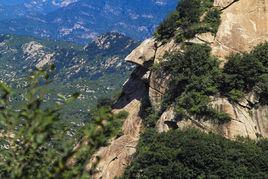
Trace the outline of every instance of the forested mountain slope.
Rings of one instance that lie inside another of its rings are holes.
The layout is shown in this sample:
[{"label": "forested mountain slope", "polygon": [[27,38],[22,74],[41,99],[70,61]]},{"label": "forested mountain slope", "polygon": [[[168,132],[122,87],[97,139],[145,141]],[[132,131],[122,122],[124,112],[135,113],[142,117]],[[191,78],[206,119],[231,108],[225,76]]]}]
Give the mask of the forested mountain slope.
[{"label": "forested mountain slope", "polygon": [[27,85],[27,80],[36,67],[41,69],[51,64],[55,64],[55,70],[53,73],[53,82],[48,86],[53,94],[60,93],[64,95],[76,92],[80,92],[81,96],[77,103],[70,107],[70,113],[79,112],[87,116],[89,108],[93,106],[99,98],[104,98],[120,92],[120,87],[125,81],[128,75],[133,70],[133,65],[125,63],[123,59],[130,51],[136,47],[138,43],[127,37],[117,33],[108,33],[98,37],[94,42],[90,43],[86,46],[77,45],[72,43],[21,36],[11,35],[0,35],[0,80],[5,82],[15,87],[19,90],[23,90]]}]

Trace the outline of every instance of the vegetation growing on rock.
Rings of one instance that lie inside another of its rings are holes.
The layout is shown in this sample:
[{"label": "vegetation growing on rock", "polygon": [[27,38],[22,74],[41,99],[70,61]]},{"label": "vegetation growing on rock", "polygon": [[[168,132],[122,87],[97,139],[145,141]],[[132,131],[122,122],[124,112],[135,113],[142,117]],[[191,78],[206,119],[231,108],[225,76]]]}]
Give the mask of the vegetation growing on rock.
[{"label": "vegetation growing on rock", "polygon": [[[253,116],[253,111],[260,105],[268,105],[268,55],[268,43],[260,44],[250,52],[231,55],[224,67],[220,69],[218,59],[210,55],[211,49],[208,45],[192,44],[182,43],[182,48],[180,52],[170,53],[165,56],[160,64],[154,64],[151,70],[164,75],[164,77],[171,77],[171,81],[160,112],[156,112],[149,104],[148,110],[143,110],[143,121],[145,128],[140,140],[136,155],[125,173],[124,178],[268,178],[268,165],[267,140],[252,141],[244,138],[239,138],[235,141],[228,140],[221,136],[210,133],[206,134],[195,129],[171,130],[173,122],[177,129],[184,126],[176,123],[178,119],[209,119],[220,123],[230,121],[228,114],[216,112],[210,105],[212,97],[222,97],[226,105],[226,97],[231,102],[229,106],[240,108],[246,113]],[[220,23],[220,11],[212,7],[213,1],[191,0],[182,0],[175,11],[159,26],[155,35],[157,41],[166,42],[172,38],[176,38],[177,42],[183,42],[187,39],[191,39],[197,34],[205,32],[216,33]],[[249,124],[245,119],[237,114],[240,109],[233,111],[238,117],[230,123],[231,129],[226,130],[231,133],[235,131],[237,135],[242,134],[244,129],[253,128],[260,130],[259,119],[248,118],[254,120],[254,125]],[[156,133],[156,122],[162,122],[170,128],[169,132],[163,133]],[[176,117],[170,116],[169,106],[175,107]],[[262,136],[256,133],[257,138],[261,139]],[[265,125],[267,116],[262,119]],[[261,112],[265,115],[267,107]],[[157,98],[156,95],[152,94],[152,98]],[[247,106],[240,102],[247,102]],[[222,106],[226,111],[227,106]],[[242,123],[237,125],[234,123]],[[226,42],[233,42],[232,40]]]},{"label": "vegetation growing on rock", "polygon": [[268,70],[268,43],[264,43],[254,48],[250,53],[236,54],[229,57],[227,62],[224,67],[223,74],[223,82],[220,87],[222,92],[232,100],[237,102],[246,94],[253,91],[257,93],[260,102],[266,104],[268,103],[268,97],[267,99],[268,90],[267,92],[268,85],[267,80],[268,82],[268,76],[267,78]]},{"label": "vegetation growing on rock", "polygon": [[[177,129],[162,133],[158,133],[155,128],[157,120],[159,120],[159,113],[148,107],[143,116],[145,128],[140,140],[137,151],[133,161],[124,174],[124,178],[164,178],[167,176],[171,178],[264,178],[268,177],[268,152],[268,140],[261,139],[257,141],[244,138],[237,138],[235,142],[213,133],[206,134],[196,129]],[[177,117],[187,118],[192,116],[204,118],[208,117],[214,121],[225,122],[231,118],[226,114],[215,111],[208,105],[211,101],[211,96],[220,96],[229,98],[232,102],[237,103],[241,101],[242,97],[251,92],[257,94],[257,99],[262,105],[267,104],[268,98],[267,92],[268,86],[268,70],[267,65],[268,43],[264,43],[254,48],[251,52],[231,55],[228,60],[223,69],[220,68],[218,60],[210,55],[210,46],[198,44],[187,45],[183,47],[182,51],[169,54],[164,58],[163,62],[151,70],[161,70],[168,75],[171,75],[170,89],[164,101],[163,108],[173,104],[177,113]],[[257,104],[252,104],[254,108]]]},{"label": "vegetation growing on rock", "polygon": [[217,31],[221,21],[220,18],[220,10],[214,7],[213,6],[213,0],[181,0],[178,5],[175,11],[170,14],[159,26],[156,31],[155,36],[157,40],[165,42],[172,37],[176,37],[177,42],[182,42],[186,39],[190,39],[201,33],[210,32],[215,34]]},{"label": "vegetation growing on rock", "polygon": [[193,116],[197,119],[209,119],[221,123],[229,121],[230,119],[227,114],[215,111],[210,105],[212,96],[220,96],[227,97],[230,101],[238,103],[247,94],[251,92],[255,93],[259,102],[266,105],[268,101],[267,95],[268,83],[267,75],[268,71],[267,61],[268,47],[268,43],[265,43],[258,46],[249,53],[231,55],[228,60],[223,69],[220,68],[218,59],[210,55],[212,49],[208,46],[199,44],[185,45],[183,51],[167,54],[164,58],[164,60],[158,68],[154,68],[153,70],[161,70],[166,74],[171,75],[171,80],[168,91],[165,96],[162,106],[163,109],[172,104],[175,104],[175,109],[178,119],[189,119]]},{"label": "vegetation growing on rock", "polygon": [[217,95],[219,93],[218,80],[221,76],[221,71],[219,67],[219,61],[214,57],[210,55],[211,48],[207,45],[193,44],[194,45],[185,46],[184,52],[177,52],[166,56],[165,60],[162,64],[162,70],[166,73],[171,74],[172,79],[170,83],[170,89],[165,97],[163,107],[175,103],[175,109],[179,118],[181,119],[190,118],[194,116],[198,119],[202,119],[207,118],[214,121],[218,122],[223,123],[230,120],[229,116],[223,113],[218,112],[212,108],[209,104],[211,100],[211,96]]}]

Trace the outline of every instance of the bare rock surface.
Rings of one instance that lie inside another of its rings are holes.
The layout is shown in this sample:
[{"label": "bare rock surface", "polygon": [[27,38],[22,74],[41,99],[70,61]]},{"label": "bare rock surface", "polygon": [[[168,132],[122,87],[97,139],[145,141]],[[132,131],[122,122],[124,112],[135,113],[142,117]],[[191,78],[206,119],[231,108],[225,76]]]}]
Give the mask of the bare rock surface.
[{"label": "bare rock surface", "polygon": [[155,57],[156,49],[156,43],[155,39],[151,38],[146,40],[126,57],[126,61],[139,65],[144,66],[148,63],[153,62]]},{"label": "bare rock surface", "polygon": [[123,135],[117,139],[113,140],[109,146],[101,148],[95,155],[99,157],[100,159],[96,169],[97,171],[93,178],[102,178],[107,179],[114,178],[122,175],[126,167],[131,163],[132,157],[136,151],[136,145],[138,144],[139,136],[142,124],[141,119],[138,114],[139,114],[139,110],[141,106],[141,102],[137,100],[133,100],[123,109],[129,111],[129,115],[124,123],[123,130]]},{"label": "bare rock surface", "polygon": [[124,122],[122,129],[123,135],[120,137],[112,141],[111,144],[106,147],[101,148],[94,156],[91,163],[88,167],[89,171],[93,163],[96,160],[95,157],[99,157],[100,159],[96,169],[97,171],[93,177],[94,178],[101,178],[108,179],[117,177],[122,175],[125,169],[131,162],[132,158],[136,151],[136,145],[138,144],[141,128],[142,130],[142,120],[140,116],[140,111],[142,107],[142,103],[148,91],[146,87],[146,80],[148,80],[147,69],[142,67],[138,67],[132,74],[129,80],[125,83],[122,94],[118,101],[114,106],[114,113],[117,113],[123,110],[128,112],[129,114],[127,118]]},{"label": "bare rock surface", "polygon": [[233,3],[237,1],[238,0],[215,0],[214,2],[214,6],[219,7],[222,9],[226,8],[232,4]]},{"label": "bare rock surface", "polygon": [[[224,9],[221,16],[222,22],[220,26],[213,45],[212,44],[213,54],[223,59],[225,57],[233,53],[249,51],[255,46],[268,40],[268,0],[240,0],[238,1],[234,1],[228,8]],[[229,0],[220,0],[215,2],[219,4],[224,4],[224,7],[231,2],[233,2]]]},{"label": "bare rock surface", "polygon": [[[268,138],[268,106],[262,106],[258,108],[249,108],[249,107],[237,104],[232,104],[225,98],[215,98],[212,103],[213,108],[220,112],[225,112],[233,119],[229,122],[224,124],[219,124],[211,122],[207,119],[197,120],[193,116],[191,120],[181,120],[177,121],[177,128],[181,128],[194,127],[202,130],[206,132],[213,132],[224,136],[229,139],[235,139],[240,136],[241,137],[247,137],[253,139],[258,139],[259,137],[263,137]],[[171,129],[169,123],[175,121],[175,117],[173,108],[169,108],[164,112],[160,118],[157,123],[157,128],[159,132],[165,132]]]}]

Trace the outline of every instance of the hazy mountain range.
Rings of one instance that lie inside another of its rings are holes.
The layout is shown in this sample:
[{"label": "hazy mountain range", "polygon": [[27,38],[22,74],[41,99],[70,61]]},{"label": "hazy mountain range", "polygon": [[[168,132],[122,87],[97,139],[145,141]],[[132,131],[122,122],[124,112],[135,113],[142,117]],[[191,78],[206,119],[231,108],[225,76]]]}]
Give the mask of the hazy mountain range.
[{"label": "hazy mountain range", "polygon": [[102,0],[19,0],[2,0],[0,3],[0,33],[27,35],[38,37],[45,37],[82,43],[86,43],[89,39],[94,39],[97,35],[113,31],[122,33],[132,38],[140,40],[150,36],[153,32],[155,28],[168,13],[174,9],[177,3],[177,0]]}]

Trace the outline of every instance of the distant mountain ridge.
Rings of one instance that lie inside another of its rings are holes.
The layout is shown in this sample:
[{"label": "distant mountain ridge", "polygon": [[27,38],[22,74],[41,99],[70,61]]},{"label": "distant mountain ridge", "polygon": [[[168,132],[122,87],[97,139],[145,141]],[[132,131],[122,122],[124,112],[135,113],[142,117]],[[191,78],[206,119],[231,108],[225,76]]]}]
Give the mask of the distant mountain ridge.
[{"label": "distant mountain ridge", "polygon": [[24,18],[29,19],[41,19],[41,17],[60,8],[67,6],[72,3],[79,1],[77,0],[9,0],[4,0],[0,1],[0,20],[5,20],[6,24],[9,20],[16,19]]},{"label": "distant mountain ridge", "polygon": [[25,3],[29,1],[27,0],[1,0],[0,4],[7,5],[15,5]]},{"label": "distant mountain ridge", "polygon": [[35,5],[38,7],[48,5],[58,7],[63,7],[75,2],[80,1],[78,0],[1,0],[0,4],[5,5],[11,6],[18,5],[23,5],[27,7]]},{"label": "distant mountain ridge", "polygon": [[149,37],[154,32],[155,28],[169,12],[175,9],[178,0],[134,0],[130,1],[122,0],[63,0],[31,0],[9,1],[4,0],[0,2],[0,33],[27,35],[38,37],[45,37],[82,43],[86,43],[100,34],[113,31],[118,32],[139,40]]},{"label": "distant mountain ridge", "polygon": [[59,93],[64,94],[70,94],[74,92],[81,92],[81,99],[76,101],[75,105],[70,107],[68,114],[73,115],[73,112],[81,111],[82,114],[87,114],[87,110],[95,104],[97,99],[107,96],[111,96],[120,89],[121,85],[127,80],[126,76],[130,74],[134,66],[124,61],[125,56],[133,50],[139,43],[130,38],[118,33],[107,33],[97,38],[97,40],[85,46],[67,42],[44,39],[39,39],[25,36],[9,35],[0,35],[0,81],[3,81],[19,90],[24,90],[27,85],[27,80],[31,73],[36,67],[41,68],[49,64],[54,64],[56,68],[53,75],[53,81],[48,87],[54,95]]}]

